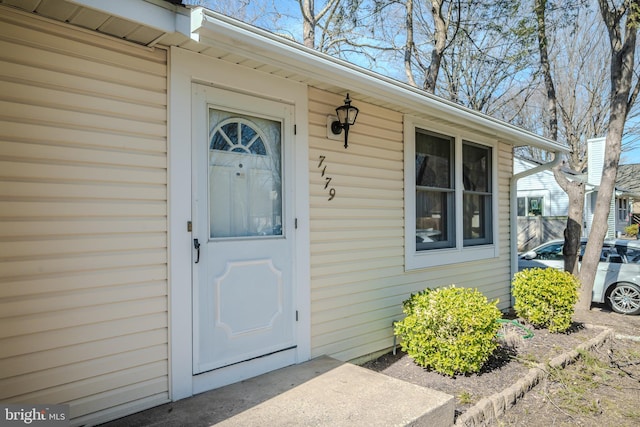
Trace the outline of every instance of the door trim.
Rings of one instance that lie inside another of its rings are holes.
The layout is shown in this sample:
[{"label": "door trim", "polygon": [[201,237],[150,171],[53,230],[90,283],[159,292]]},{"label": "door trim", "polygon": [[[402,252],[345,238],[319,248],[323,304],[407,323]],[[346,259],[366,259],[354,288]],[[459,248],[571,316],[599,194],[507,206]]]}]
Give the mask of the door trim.
[{"label": "door trim", "polygon": [[[311,359],[310,314],[310,243],[308,178],[308,94],[306,85],[289,81],[172,46],[170,50],[170,70],[169,89],[168,189],[169,211],[168,215],[169,323],[169,387],[171,399],[175,401],[206,390],[213,386],[196,382],[192,374],[193,347],[192,338],[192,267],[193,243],[191,233],[187,231],[187,224],[191,219],[191,191],[184,191],[191,188],[192,171],[191,167],[191,103],[192,83],[208,84],[225,89],[287,103],[293,105],[296,128],[293,145],[294,182],[292,190],[295,216],[298,224],[293,236],[296,255],[293,276],[296,288],[295,305],[298,315],[295,331],[296,348],[292,350],[294,364]],[[238,371],[230,374],[231,381],[241,381]],[[262,361],[256,358],[255,366]]]}]

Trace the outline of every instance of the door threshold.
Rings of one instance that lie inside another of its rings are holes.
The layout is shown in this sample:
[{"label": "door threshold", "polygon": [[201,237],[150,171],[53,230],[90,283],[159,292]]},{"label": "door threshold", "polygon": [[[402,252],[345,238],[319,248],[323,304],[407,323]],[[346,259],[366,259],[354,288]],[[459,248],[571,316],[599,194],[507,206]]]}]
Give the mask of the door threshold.
[{"label": "door threshold", "polygon": [[231,363],[218,367],[202,371],[194,374],[195,376],[204,374],[221,369],[224,369],[236,365],[242,364],[258,359],[266,357],[285,351],[292,350],[298,347],[294,345],[289,347],[277,350],[264,354],[240,361]]},{"label": "door threshold", "polygon": [[197,394],[238,382],[278,369],[298,363],[297,356],[297,347],[294,347],[258,357],[242,362],[229,365],[199,374],[193,375],[193,394]]}]

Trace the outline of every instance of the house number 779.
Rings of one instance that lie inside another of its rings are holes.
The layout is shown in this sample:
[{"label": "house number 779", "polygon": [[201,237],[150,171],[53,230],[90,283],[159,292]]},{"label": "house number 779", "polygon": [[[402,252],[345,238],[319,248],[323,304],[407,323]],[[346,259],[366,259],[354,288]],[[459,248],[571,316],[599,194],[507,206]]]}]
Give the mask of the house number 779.
[{"label": "house number 779", "polygon": [[[320,169],[321,167],[321,177],[325,177],[325,182],[324,189],[327,190],[328,188],[328,201],[330,201],[335,197],[336,191],[333,187],[329,188],[329,186],[332,180],[332,178],[328,176],[326,176],[326,172],[327,166],[324,162],[326,158],[326,156],[320,155],[319,158],[318,168]],[[323,166],[324,163],[324,168]]]}]

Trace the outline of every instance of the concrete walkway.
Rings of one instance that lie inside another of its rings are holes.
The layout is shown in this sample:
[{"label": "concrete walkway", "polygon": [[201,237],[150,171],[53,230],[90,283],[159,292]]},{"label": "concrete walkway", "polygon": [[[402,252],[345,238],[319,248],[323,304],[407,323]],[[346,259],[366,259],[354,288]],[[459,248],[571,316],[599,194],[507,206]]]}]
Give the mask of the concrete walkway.
[{"label": "concrete walkway", "polygon": [[164,405],[104,424],[109,427],[160,426],[187,426],[191,427],[216,425],[229,427],[274,426],[350,426],[425,426],[444,427],[453,425],[455,405],[453,396],[415,385],[347,363],[343,363],[328,357],[322,357],[299,365],[295,365],[186,399]]}]

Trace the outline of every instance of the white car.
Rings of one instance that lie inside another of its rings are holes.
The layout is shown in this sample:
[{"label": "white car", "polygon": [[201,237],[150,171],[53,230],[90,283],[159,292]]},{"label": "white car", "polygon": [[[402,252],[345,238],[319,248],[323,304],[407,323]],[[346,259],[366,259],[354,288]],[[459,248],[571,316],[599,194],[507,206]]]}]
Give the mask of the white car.
[{"label": "white car", "polygon": [[[604,242],[600,260],[594,282],[592,301],[599,303],[607,303],[614,311],[624,314],[640,314],[640,241],[636,240],[608,240]],[[518,266],[519,270],[537,267],[543,268],[550,267],[564,269],[563,240],[554,240],[537,247],[532,250],[519,255]],[[580,255],[583,255],[586,244],[586,239],[582,239]]]}]

